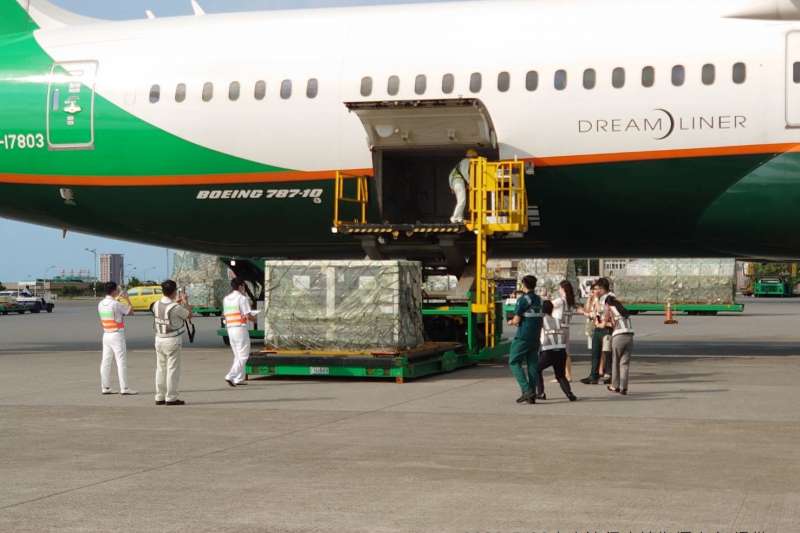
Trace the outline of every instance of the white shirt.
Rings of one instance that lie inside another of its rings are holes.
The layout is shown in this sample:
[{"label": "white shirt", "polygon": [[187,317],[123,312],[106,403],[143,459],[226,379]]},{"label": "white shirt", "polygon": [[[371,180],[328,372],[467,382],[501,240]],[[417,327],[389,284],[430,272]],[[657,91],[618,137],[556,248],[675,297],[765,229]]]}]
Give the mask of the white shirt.
[{"label": "white shirt", "polygon": [[[565,299],[561,297],[552,300],[553,308],[552,316],[561,322],[563,322],[563,325],[568,325],[572,317],[572,309],[569,309],[567,303]],[[565,322],[564,318],[566,314],[567,319]]]},{"label": "white shirt", "polygon": [[238,291],[234,291],[226,296],[223,301],[223,305],[224,313],[227,317],[230,313],[238,311],[241,316],[241,324],[227,325],[227,327],[248,327],[247,319],[252,314],[252,310],[249,298]]},{"label": "white shirt", "polygon": [[98,303],[98,313],[101,318],[101,322],[104,314],[110,313],[113,319],[116,324],[121,324],[119,327],[120,331],[124,330],[124,316],[131,314],[132,308],[127,305],[121,303],[108,295]]}]

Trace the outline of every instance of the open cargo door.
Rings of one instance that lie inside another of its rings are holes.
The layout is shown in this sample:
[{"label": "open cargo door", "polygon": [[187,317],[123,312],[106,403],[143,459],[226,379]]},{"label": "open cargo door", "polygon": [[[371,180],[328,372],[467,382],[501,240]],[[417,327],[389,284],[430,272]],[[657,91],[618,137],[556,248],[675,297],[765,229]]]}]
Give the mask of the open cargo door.
[{"label": "open cargo door", "polygon": [[448,223],[455,203],[449,187],[449,174],[470,148],[477,150],[480,155],[494,160],[498,157],[497,138],[489,112],[479,99],[440,99],[433,100],[378,101],[345,103],[348,109],[358,116],[364,127],[373,156],[376,199],[382,220],[393,223]]},{"label": "open cargo door", "polygon": [[418,150],[423,149],[464,151],[468,148],[496,150],[496,134],[488,111],[479,99],[465,99],[447,100],[435,100],[360,102],[346,103],[347,108],[359,117],[368,135],[371,151],[398,150]]}]

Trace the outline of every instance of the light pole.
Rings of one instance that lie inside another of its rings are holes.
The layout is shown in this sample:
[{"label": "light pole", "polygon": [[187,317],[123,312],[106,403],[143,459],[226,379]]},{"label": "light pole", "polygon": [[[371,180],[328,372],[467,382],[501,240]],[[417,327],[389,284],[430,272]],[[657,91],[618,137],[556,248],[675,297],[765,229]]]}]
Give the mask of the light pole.
[{"label": "light pole", "polygon": [[86,251],[92,254],[94,259],[93,266],[94,275],[93,288],[93,292],[95,299],[97,295],[97,291],[96,293],[98,279],[97,274],[97,250],[93,249],[85,248],[85,252]]}]

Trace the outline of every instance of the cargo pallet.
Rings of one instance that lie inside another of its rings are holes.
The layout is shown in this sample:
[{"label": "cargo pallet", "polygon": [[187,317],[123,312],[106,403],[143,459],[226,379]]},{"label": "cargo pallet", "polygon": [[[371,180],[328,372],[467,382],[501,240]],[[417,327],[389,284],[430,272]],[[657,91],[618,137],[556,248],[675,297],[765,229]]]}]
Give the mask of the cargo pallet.
[{"label": "cargo pallet", "polygon": [[[391,353],[376,351],[357,352],[268,350],[253,353],[248,361],[245,371],[248,377],[298,376],[375,378],[392,379],[399,384],[411,379],[449,372],[481,363],[500,361],[509,354],[510,341],[502,341],[502,305],[498,302],[495,307],[493,324],[498,324],[493,333],[492,342],[485,343],[485,315],[473,312],[473,295],[469,294],[468,300],[446,305],[429,304],[421,310],[424,319],[458,320],[464,327],[464,342],[454,342],[443,340],[427,342],[419,348]],[[256,331],[264,338],[263,330],[251,330],[251,339]]]}]

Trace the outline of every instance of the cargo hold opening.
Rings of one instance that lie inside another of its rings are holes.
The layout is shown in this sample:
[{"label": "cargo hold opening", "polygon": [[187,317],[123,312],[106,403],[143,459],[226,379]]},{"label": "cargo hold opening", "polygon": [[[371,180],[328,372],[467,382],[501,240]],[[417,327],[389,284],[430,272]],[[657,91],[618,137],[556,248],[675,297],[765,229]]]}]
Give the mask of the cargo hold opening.
[{"label": "cargo hold opening", "polygon": [[449,187],[449,174],[464,156],[467,149],[473,148],[482,156],[495,160],[498,156],[496,136],[488,111],[478,99],[443,100],[390,101],[347,103],[347,107],[358,116],[365,128],[373,156],[374,180],[379,212],[383,221],[391,224],[449,223],[456,201]]}]

